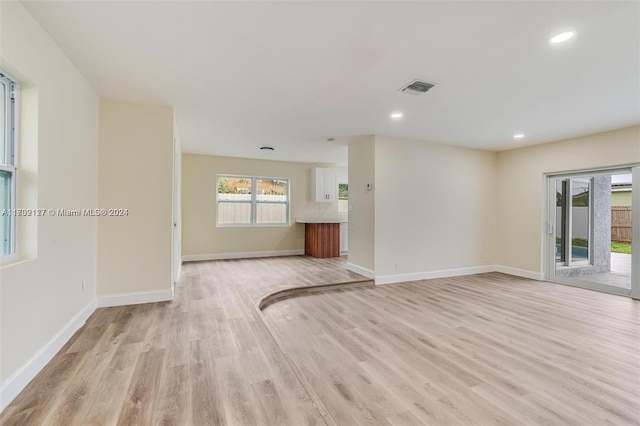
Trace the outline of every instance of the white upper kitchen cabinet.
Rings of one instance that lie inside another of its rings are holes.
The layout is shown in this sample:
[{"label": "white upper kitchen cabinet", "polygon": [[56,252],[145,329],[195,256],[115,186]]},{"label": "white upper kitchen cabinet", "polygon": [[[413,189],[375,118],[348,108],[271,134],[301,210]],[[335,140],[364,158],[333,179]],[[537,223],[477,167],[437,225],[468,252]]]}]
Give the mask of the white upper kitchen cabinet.
[{"label": "white upper kitchen cabinet", "polygon": [[327,168],[314,168],[312,171],[312,201],[321,202],[337,202],[337,173],[335,169]]}]

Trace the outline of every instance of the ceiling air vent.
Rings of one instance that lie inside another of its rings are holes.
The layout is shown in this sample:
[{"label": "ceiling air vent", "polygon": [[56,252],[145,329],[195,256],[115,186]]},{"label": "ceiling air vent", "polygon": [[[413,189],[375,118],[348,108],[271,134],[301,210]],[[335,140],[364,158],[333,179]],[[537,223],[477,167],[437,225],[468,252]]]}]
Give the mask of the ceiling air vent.
[{"label": "ceiling air vent", "polygon": [[409,84],[401,89],[402,92],[409,94],[416,95],[420,95],[425,93],[436,85],[419,80],[415,80]]}]

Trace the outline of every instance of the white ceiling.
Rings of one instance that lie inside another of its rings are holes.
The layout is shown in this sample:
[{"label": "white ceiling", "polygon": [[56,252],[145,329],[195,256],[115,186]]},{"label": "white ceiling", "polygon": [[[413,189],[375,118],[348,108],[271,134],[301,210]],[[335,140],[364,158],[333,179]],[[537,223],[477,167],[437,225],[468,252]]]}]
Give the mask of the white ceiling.
[{"label": "white ceiling", "polygon": [[[295,2],[75,1],[23,2],[26,8],[53,38],[103,97],[175,107],[184,152],[297,161],[346,163],[346,140],[355,135],[379,134],[493,150],[502,150],[632,125],[640,122],[640,2],[599,2]],[[403,94],[397,89],[417,78],[438,84],[428,93],[420,97]],[[568,28],[577,34],[567,44],[549,45],[549,37]],[[388,115],[397,110],[404,112],[404,119],[392,122]],[[276,147],[272,154],[258,151],[263,144]],[[515,142],[511,135],[520,132],[527,136]]]}]

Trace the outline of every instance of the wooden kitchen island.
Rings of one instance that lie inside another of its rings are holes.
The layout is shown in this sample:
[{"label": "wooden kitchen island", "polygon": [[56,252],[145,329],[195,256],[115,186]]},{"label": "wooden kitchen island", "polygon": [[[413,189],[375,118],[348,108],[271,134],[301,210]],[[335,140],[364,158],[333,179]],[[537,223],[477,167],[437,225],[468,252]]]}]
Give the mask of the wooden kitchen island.
[{"label": "wooden kitchen island", "polygon": [[333,220],[323,219],[297,219],[296,222],[305,224],[305,255],[320,258],[340,257],[340,224],[346,220],[337,219]]}]

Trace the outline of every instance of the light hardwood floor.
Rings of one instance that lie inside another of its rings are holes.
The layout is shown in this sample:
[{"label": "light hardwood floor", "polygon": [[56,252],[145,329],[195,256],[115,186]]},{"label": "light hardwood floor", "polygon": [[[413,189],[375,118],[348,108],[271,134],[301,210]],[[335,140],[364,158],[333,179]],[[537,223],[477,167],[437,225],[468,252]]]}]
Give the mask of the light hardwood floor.
[{"label": "light hardwood floor", "polygon": [[284,291],[257,308],[263,296],[292,287],[361,281],[363,277],[346,271],[345,259],[286,258],[185,263],[174,302],[100,309],[0,416],[1,425],[176,424],[352,425],[357,424],[639,424],[640,414],[640,303],[625,298],[497,274],[490,274],[393,285],[293,294]]},{"label": "light hardwood floor", "polygon": [[174,302],[97,309],[84,326],[12,403],[0,415],[0,425],[223,425],[228,424],[251,425],[325,425],[323,419],[262,321],[255,305],[266,294],[293,287],[360,281],[365,277],[346,271],[346,259],[320,259],[297,257],[188,263],[184,265]]},{"label": "light hardwood floor", "polygon": [[520,425],[524,424],[571,425],[640,424],[640,302],[622,297],[495,273],[305,295],[268,306],[264,310],[267,321],[272,325],[287,356],[300,371],[337,424],[406,425],[428,424],[433,425]]}]

